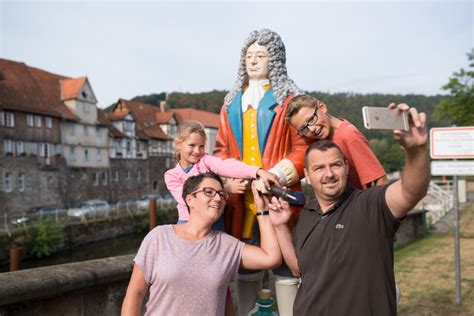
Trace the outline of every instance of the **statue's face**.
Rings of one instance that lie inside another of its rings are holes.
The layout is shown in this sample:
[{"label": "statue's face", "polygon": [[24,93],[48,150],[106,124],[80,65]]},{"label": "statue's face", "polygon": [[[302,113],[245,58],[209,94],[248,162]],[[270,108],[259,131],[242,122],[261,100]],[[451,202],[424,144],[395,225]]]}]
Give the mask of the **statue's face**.
[{"label": "statue's face", "polygon": [[269,66],[268,68],[269,60],[269,54],[268,50],[265,46],[261,46],[256,42],[248,47],[245,58],[246,66],[247,73],[250,80],[263,80],[269,78]]}]

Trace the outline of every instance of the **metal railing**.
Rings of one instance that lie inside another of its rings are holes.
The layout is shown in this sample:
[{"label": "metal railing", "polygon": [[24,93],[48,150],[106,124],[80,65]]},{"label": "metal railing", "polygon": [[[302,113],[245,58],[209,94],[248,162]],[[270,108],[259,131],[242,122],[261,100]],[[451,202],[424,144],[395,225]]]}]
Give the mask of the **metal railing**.
[{"label": "metal railing", "polygon": [[432,225],[434,224],[446,215],[449,211],[453,209],[454,203],[454,198],[452,188],[452,181],[430,181],[427,195],[423,199],[420,203],[422,208],[427,211],[426,215],[428,222]]},{"label": "metal railing", "polygon": [[[83,212],[78,212],[74,216],[70,211],[75,209],[58,209],[48,212],[39,211],[33,215],[26,212],[13,216],[6,213],[0,218],[0,234],[4,234],[11,235],[12,230],[19,228],[26,228],[39,222],[45,220],[49,220],[62,225],[67,225],[77,223],[87,224],[91,222],[102,220],[111,220],[115,218],[126,217],[132,217],[148,213],[148,206],[138,201],[129,201],[110,204],[105,207],[99,208],[90,208],[90,210]],[[158,211],[176,207],[175,201],[157,201],[156,206]]]}]

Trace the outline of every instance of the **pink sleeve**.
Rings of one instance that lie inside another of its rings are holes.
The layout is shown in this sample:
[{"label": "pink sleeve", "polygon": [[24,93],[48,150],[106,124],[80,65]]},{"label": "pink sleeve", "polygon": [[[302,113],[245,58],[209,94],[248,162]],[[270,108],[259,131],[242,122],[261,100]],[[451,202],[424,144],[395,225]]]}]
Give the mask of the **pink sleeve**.
[{"label": "pink sleeve", "polygon": [[213,172],[220,176],[235,178],[254,179],[257,177],[257,172],[260,168],[256,166],[247,165],[239,161],[235,160],[223,160],[217,157],[206,154],[202,157],[200,161],[208,170]]},{"label": "pink sleeve", "polygon": [[[184,183],[180,180],[179,176],[176,174],[174,169],[171,169],[166,172],[164,176],[165,182],[167,188],[174,198],[176,200],[177,204],[178,210],[184,207],[186,212],[187,212],[186,206],[184,201],[182,197],[182,192]],[[182,212],[181,210],[180,213]]]}]

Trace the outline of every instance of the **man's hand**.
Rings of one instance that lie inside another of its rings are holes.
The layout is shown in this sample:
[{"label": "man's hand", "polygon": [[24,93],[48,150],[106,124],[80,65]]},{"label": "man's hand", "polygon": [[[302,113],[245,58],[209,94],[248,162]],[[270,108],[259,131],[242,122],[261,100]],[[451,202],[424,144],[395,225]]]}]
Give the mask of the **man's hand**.
[{"label": "man's hand", "polygon": [[292,214],[290,207],[288,202],[281,198],[276,198],[278,197],[273,196],[270,202],[267,206],[270,211],[270,219],[272,223],[275,227],[279,227],[284,226],[288,223]]},{"label": "man's hand", "polygon": [[426,113],[419,113],[415,108],[411,108],[406,104],[402,103],[397,105],[395,103],[391,103],[388,107],[391,109],[395,109],[400,112],[408,112],[409,124],[409,131],[393,130],[394,138],[400,145],[406,149],[411,149],[417,147],[422,147],[427,144],[428,136],[427,128],[426,123]]},{"label": "man's hand", "polygon": [[426,117],[425,113],[418,113],[416,109],[412,108],[405,104],[396,105],[392,103],[389,108],[408,112],[409,118],[409,131],[393,130],[395,140],[405,149],[405,160],[402,174],[400,179],[388,187],[385,193],[386,202],[393,216],[398,219],[403,218],[426,194],[430,179],[430,174],[427,144],[428,135],[427,130]]},{"label": "man's hand", "polygon": [[243,179],[236,179],[228,178],[225,183],[224,186],[224,190],[229,193],[236,194],[242,194],[244,193],[248,183],[248,181]]}]

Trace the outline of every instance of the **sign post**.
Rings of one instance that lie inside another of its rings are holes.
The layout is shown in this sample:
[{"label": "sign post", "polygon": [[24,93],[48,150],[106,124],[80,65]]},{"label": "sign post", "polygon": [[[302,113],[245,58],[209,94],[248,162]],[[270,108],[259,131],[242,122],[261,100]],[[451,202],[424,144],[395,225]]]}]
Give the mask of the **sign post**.
[{"label": "sign post", "polygon": [[458,127],[432,128],[430,131],[430,150],[431,158],[436,159],[454,159],[450,161],[434,161],[431,163],[432,175],[440,175],[444,176],[449,175],[453,175],[454,213],[455,211],[454,226],[455,230],[454,239],[455,275],[455,288],[456,292],[455,301],[457,305],[461,305],[461,269],[459,213],[458,188],[458,175],[474,175],[474,161],[458,161],[455,159],[470,159],[474,158],[474,126],[469,127]]}]

